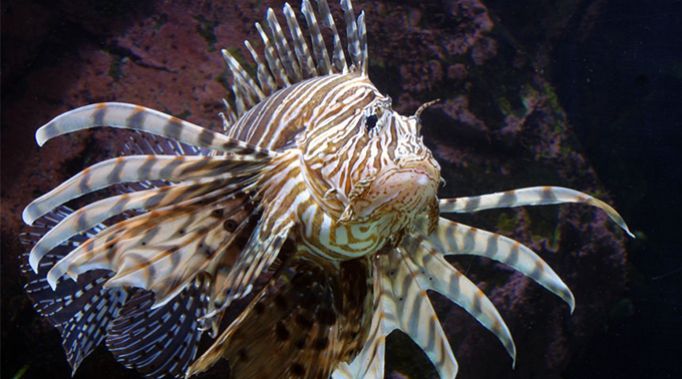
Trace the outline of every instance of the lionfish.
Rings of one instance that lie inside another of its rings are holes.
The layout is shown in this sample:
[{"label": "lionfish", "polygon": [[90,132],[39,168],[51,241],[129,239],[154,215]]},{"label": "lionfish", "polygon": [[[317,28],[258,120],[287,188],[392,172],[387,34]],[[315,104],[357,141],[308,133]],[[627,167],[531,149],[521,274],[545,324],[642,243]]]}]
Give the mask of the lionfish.
[{"label": "lionfish", "polygon": [[[514,361],[516,352],[509,329],[491,301],[468,278],[445,260],[446,255],[479,255],[501,262],[532,278],[574,308],[574,298],[568,287],[540,257],[518,241],[446,219],[439,214],[468,213],[497,208],[579,202],[599,208],[629,234],[626,224],[612,207],[589,195],[568,188],[542,186],[469,197],[439,199],[440,167],[420,136],[422,106],[410,117],[393,111],[390,97],[381,94],[369,79],[365,14],[356,15],[349,0],[341,0],[348,44],[345,50],[326,0],[318,0],[316,11],[309,0],[302,0],[301,12],[308,28],[302,29],[291,5],[284,5],[285,28],[270,8],[263,24],[254,24],[264,46],[260,53],[246,40],[245,45],[256,66],[252,76],[229,51],[222,52],[232,78],[231,98],[222,116],[223,134],[138,105],[112,102],[89,105],[61,114],[36,131],[38,145],[64,134],[102,125],[138,131],[126,151],[132,153],[92,165],[25,207],[23,221],[33,227],[28,239],[35,242],[28,256],[29,292],[37,310],[60,330],[68,361],[74,370],[103,341],[118,361],[148,377],[189,377],[207,370],[223,358],[234,378],[383,378],[387,336],[397,328],[408,335],[428,356],[441,378],[454,378],[459,367],[426,291],[436,291],[463,308],[496,336]],[[64,203],[110,186],[116,194],[71,211]],[[213,344],[200,344],[205,331]],[[242,306],[235,316],[227,311]]]}]

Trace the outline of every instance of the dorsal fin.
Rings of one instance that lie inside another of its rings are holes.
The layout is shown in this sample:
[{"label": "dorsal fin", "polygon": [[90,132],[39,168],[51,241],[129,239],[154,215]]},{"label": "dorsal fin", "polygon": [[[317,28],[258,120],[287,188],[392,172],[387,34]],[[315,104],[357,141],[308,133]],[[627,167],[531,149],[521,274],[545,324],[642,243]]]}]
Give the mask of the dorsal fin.
[{"label": "dorsal fin", "polygon": [[[367,76],[367,43],[364,13],[356,17],[350,0],[339,0],[343,11],[348,50],[344,50],[332,13],[326,0],[317,0],[317,15],[309,0],[303,0],[300,10],[308,30],[307,37],[300,25],[293,8],[285,2],[283,13],[286,21],[284,30],[273,10],[268,8],[263,27],[260,23],[254,24],[262,41],[262,51],[256,50],[248,40],[244,43],[255,65],[255,79],[228,50],[222,50],[223,55],[232,78],[232,99],[226,106],[224,121],[226,127],[235,122],[235,118],[242,115],[273,92],[310,78],[339,73],[357,72]],[[321,25],[331,33],[331,55],[326,44],[318,20],[318,15],[321,20]],[[350,62],[348,66],[347,55]]]}]

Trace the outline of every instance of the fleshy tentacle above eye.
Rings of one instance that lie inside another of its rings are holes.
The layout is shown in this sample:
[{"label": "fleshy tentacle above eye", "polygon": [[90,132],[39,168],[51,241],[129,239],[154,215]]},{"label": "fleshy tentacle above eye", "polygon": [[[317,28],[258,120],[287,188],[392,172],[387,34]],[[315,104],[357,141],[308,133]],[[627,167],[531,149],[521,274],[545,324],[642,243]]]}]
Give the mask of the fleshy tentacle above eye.
[{"label": "fleshy tentacle above eye", "polygon": [[569,188],[549,186],[538,186],[511,190],[476,196],[445,199],[439,200],[439,208],[441,213],[471,213],[489,209],[504,208],[524,206],[547,205],[566,203],[582,203],[596,207],[602,210],[631,237],[635,237],[630,231],[621,215],[612,207],[606,203],[592,196]]}]

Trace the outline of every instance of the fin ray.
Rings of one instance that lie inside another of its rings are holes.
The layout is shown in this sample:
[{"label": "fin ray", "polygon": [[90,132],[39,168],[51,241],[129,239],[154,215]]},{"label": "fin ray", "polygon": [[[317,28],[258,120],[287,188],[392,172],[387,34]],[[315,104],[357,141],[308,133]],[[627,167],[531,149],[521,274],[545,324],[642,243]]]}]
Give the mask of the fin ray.
[{"label": "fin ray", "polygon": [[630,236],[634,238],[622,217],[614,208],[602,201],[592,196],[569,188],[546,186],[538,186],[493,193],[479,196],[463,197],[439,200],[439,208],[441,213],[471,213],[490,209],[525,206],[544,205],[567,203],[582,203],[596,207],[602,210]]},{"label": "fin ray", "polygon": [[507,265],[532,279],[565,301],[572,312],[575,306],[574,296],[568,287],[547,263],[529,248],[515,240],[493,233],[451,221],[440,217],[436,231],[429,236],[430,243],[436,246],[445,255],[453,254],[460,255],[474,255],[483,256]]},{"label": "fin ray", "polygon": [[100,126],[138,130],[164,137],[195,146],[213,149],[224,152],[269,155],[268,151],[210,130],[155,110],[132,104],[115,102],[107,102],[88,105],[71,110],[58,116],[40,128],[35,134],[39,147],[52,138],[68,133]]}]

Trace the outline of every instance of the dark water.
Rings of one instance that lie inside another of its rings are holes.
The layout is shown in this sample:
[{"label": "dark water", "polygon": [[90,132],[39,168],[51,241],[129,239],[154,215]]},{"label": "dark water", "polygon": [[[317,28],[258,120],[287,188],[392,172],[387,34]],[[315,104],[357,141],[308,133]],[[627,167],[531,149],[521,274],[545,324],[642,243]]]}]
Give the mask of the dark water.
[{"label": "dark water", "polygon": [[588,39],[566,38],[559,45],[554,55],[557,63],[553,77],[565,108],[575,126],[581,141],[605,185],[611,189],[621,208],[638,226],[646,236],[640,241],[630,241],[628,246],[632,265],[629,298],[634,313],[622,318],[614,318],[601,333],[594,336],[582,359],[570,366],[570,377],[631,377],[674,378],[682,375],[679,341],[682,331],[682,244],[679,238],[679,222],[676,215],[681,211],[682,179],[682,23],[682,1],[663,1],[645,2],[625,1],[608,3]]},{"label": "dark water", "polygon": [[[679,231],[682,202],[682,1],[554,1],[484,1],[496,26],[493,34],[537,60],[537,68],[554,89],[577,139],[602,184],[639,238],[628,242],[627,290],[615,301],[606,317],[601,316],[585,344],[576,348],[560,374],[553,377],[576,378],[682,378],[682,244]],[[18,208],[25,199],[45,191],[48,187],[35,188],[44,178],[33,177],[25,185],[14,183],[23,170],[23,160],[37,155],[31,136],[34,129],[64,103],[72,106],[73,98],[56,105],[51,97],[44,101],[42,92],[60,94],[74,78],[66,75],[62,82],[51,76],[64,74],[43,71],[54,62],[77,54],[82,46],[104,46],[148,13],[160,10],[152,5],[140,6],[133,2],[7,1],[2,3],[2,187],[3,204],[2,213],[2,377],[9,378],[27,367],[25,377],[45,377],[55,366],[55,377],[65,377],[67,370],[55,331],[41,325],[22,294],[16,256],[22,251],[16,242]],[[88,377],[104,367],[106,376],[134,377],[133,372],[121,370],[105,352],[97,351],[97,358],[85,363],[79,377]],[[423,18],[433,22],[451,22],[446,11],[453,1],[427,1]],[[390,64],[373,68],[382,87],[389,92],[399,88]],[[108,49],[125,66],[131,51]],[[403,5],[416,6],[422,2],[383,1],[383,7]],[[85,163],[79,160],[64,170],[72,173]],[[26,111],[34,99],[46,108]],[[109,66],[111,77],[119,76],[118,65]],[[96,93],[88,93],[80,99],[99,99]],[[472,143],[484,145],[473,131]],[[164,5],[178,7],[185,6],[179,2]],[[257,4],[258,12],[251,12],[260,15],[264,6]],[[476,370],[469,370],[469,377],[475,377]],[[46,33],[40,26],[48,25]],[[491,338],[486,343],[497,343]]]}]

